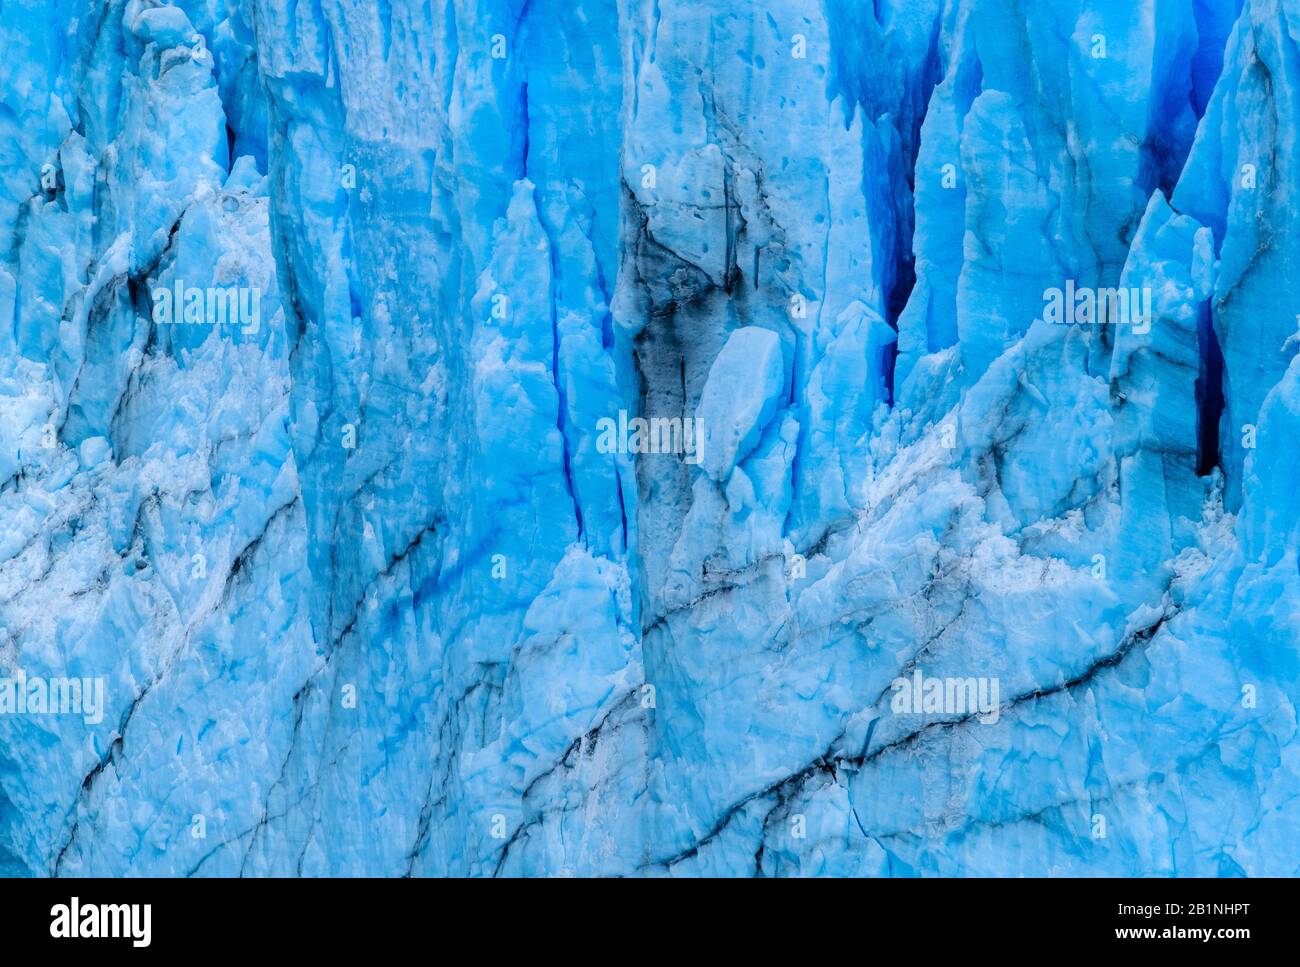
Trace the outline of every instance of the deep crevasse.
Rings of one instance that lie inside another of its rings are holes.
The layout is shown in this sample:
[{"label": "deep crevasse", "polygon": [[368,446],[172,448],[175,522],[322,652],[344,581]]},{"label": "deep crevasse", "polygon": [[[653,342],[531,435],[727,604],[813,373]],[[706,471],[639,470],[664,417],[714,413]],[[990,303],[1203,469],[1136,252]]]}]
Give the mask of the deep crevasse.
[{"label": "deep crevasse", "polygon": [[[784,0],[759,6],[708,0],[349,2],[2,2],[0,252],[0,668],[105,679],[104,717],[0,715],[0,871],[9,874],[1283,874],[1296,872],[1297,460],[1290,444],[1300,426],[1292,189],[1300,4],[1277,1]],[[258,288],[257,327],[159,325],[152,292],[177,285]],[[998,682],[997,716],[895,714],[893,681],[918,673]],[[1043,293],[1066,286],[1150,290],[1151,326],[1052,325]],[[702,418],[703,458],[605,452],[600,428],[620,416]]]}]

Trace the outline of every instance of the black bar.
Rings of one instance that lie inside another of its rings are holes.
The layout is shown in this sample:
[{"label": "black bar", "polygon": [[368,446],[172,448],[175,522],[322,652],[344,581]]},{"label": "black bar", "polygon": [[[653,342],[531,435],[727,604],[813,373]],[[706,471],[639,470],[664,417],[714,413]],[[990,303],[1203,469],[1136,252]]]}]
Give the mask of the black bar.
[{"label": "black bar", "polygon": [[[486,943],[491,951],[520,944],[533,949],[575,942],[591,954],[591,942],[658,946],[667,955],[669,938],[702,930],[762,946],[781,938],[854,936],[878,952],[898,942],[932,954],[949,951],[985,958],[999,950],[1036,949],[1070,954],[1103,951],[1185,952],[1190,946],[1230,957],[1261,941],[1275,949],[1293,937],[1286,919],[1293,882],[1285,880],[1065,879],[795,881],[750,884],[684,880],[594,883],[575,880],[486,882],[467,880],[0,880],[0,932],[7,950],[91,951],[110,948],[128,956],[193,953],[211,956],[278,951],[339,957],[351,952],[373,956],[378,943],[395,951],[406,945],[450,957],[463,944]],[[70,923],[74,896],[82,924],[119,925],[118,938],[52,936]],[[145,904],[148,908],[147,946],[143,942]]]}]

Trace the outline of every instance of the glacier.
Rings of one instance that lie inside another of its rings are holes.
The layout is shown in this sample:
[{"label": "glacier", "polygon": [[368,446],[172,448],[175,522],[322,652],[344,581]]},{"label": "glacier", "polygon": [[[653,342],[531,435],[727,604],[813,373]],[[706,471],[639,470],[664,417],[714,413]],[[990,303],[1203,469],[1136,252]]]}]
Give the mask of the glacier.
[{"label": "glacier", "polygon": [[[1300,874],[1300,498],[1300,306],[1296,171],[1300,163],[1300,0],[0,0],[0,679],[23,684],[0,692],[0,874],[8,876],[1248,876]],[[102,684],[103,714],[57,714],[55,681]]]}]

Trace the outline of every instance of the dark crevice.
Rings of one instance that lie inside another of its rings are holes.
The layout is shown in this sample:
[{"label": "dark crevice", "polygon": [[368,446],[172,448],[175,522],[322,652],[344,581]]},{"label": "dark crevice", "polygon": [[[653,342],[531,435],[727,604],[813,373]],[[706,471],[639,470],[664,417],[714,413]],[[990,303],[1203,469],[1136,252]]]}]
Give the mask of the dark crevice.
[{"label": "dark crevice", "polygon": [[1195,384],[1195,396],[1198,414],[1198,442],[1197,475],[1205,478],[1222,465],[1219,438],[1221,418],[1226,404],[1223,386],[1224,358],[1214,326],[1210,303],[1201,303],[1198,320],[1198,338],[1200,362],[1200,373]]},{"label": "dark crevice", "polygon": [[[844,99],[846,127],[856,110],[862,112],[865,139],[876,137],[869,125],[892,125],[897,135],[896,149],[888,153],[889,178],[885,196],[873,199],[869,190],[865,199],[869,211],[882,204],[891,209],[892,223],[884,227],[880,234],[881,257],[888,263],[881,277],[885,318],[894,331],[916,284],[913,242],[915,223],[915,174],[922,129],[934,91],[944,72],[939,44],[941,24],[937,16],[932,26],[923,61],[911,66],[915,73],[899,70],[894,83],[882,83],[882,74],[869,66],[897,56],[893,33],[885,23],[879,0],[868,6],[837,0],[826,8],[832,31],[833,68],[830,92]],[[893,407],[897,345],[887,350],[882,361],[886,404]],[[870,170],[864,172],[864,185],[873,184]],[[864,167],[876,164],[864,150]]]},{"label": "dark crevice", "polygon": [[[534,203],[539,226],[546,238],[550,273],[549,305],[552,348],[550,364],[551,376],[557,399],[556,427],[561,440],[562,472],[566,489],[572,504],[578,542],[586,543],[585,522],[573,471],[573,446],[568,425],[569,402],[561,370],[561,335],[559,327],[559,301],[563,295],[558,234],[550,223],[540,198],[541,188],[536,188]],[[521,176],[527,180],[530,149],[530,117],[528,87],[526,82],[521,85],[519,100],[521,135]]]}]

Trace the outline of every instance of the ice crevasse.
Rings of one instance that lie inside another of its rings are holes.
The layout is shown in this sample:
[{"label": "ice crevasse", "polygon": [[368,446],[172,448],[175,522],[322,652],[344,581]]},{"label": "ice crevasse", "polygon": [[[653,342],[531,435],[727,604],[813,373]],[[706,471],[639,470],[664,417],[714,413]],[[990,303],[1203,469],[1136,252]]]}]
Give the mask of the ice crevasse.
[{"label": "ice crevasse", "polygon": [[[7,875],[1283,875],[1300,873],[1300,499],[1299,257],[1300,0],[174,0],[0,0],[0,873]],[[79,714],[51,707],[68,681],[85,687]]]}]

